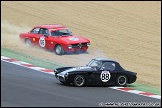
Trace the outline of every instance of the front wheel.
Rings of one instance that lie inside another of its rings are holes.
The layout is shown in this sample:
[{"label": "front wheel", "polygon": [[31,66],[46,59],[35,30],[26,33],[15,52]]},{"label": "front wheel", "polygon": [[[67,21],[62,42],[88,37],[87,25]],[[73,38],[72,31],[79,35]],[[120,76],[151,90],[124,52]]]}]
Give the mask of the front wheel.
[{"label": "front wheel", "polygon": [[60,55],[64,54],[64,50],[61,45],[57,45],[54,49],[55,53],[58,55]]},{"label": "front wheel", "polygon": [[31,43],[30,39],[25,39],[25,44],[29,46],[32,46],[32,41]]},{"label": "front wheel", "polygon": [[79,87],[81,87],[85,85],[85,77],[82,75],[76,75],[73,82],[74,86]]},{"label": "front wheel", "polygon": [[116,82],[117,86],[126,86],[126,85],[128,81],[128,79],[126,75],[119,75],[117,78]]}]

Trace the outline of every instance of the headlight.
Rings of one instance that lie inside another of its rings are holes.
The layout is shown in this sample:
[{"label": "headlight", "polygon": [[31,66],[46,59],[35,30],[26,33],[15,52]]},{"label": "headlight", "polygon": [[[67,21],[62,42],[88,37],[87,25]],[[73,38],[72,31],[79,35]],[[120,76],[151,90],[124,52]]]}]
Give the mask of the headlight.
[{"label": "headlight", "polygon": [[90,46],[90,43],[87,43],[87,46]]},{"label": "headlight", "polygon": [[68,45],[68,48],[71,49],[72,47],[72,45]]},{"label": "headlight", "polygon": [[65,75],[65,77],[67,77],[69,73],[67,72]]},{"label": "headlight", "polygon": [[57,73],[57,71],[58,70],[54,69],[54,73]]}]

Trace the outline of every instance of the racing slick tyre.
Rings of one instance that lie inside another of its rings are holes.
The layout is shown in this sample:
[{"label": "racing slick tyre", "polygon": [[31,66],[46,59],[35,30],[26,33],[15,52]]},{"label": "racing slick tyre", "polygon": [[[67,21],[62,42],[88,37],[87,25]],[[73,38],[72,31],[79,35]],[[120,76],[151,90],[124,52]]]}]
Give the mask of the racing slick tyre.
[{"label": "racing slick tyre", "polygon": [[116,82],[117,86],[121,86],[125,87],[128,81],[128,79],[126,75],[119,75],[117,78]]},{"label": "racing slick tyre", "polygon": [[25,39],[25,44],[29,46],[32,46],[32,41],[31,43],[30,39]]},{"label": "racing slick tyre", "polygon": [[57,45],[54,49],[55,53],[58,55],[63,55],[64,54],[64,50],[61,45]]},{"label": "racing slick tyre", "polygon": [[80,87],[81,87],[85,85],[85,77],[82,75],[76,75],[74,78],[73,84],[75,85],[73,86]]}]

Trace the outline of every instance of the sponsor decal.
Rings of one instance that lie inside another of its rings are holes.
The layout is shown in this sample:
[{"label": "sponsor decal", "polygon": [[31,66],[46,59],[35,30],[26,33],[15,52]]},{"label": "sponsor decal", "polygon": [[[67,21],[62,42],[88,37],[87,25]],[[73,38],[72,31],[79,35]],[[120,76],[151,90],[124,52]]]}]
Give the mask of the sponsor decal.
[{"label": "sponsor decal", "polygon": [[80,40],[78,38],[70,37],[69,36],[69,40],[76,41]]}]

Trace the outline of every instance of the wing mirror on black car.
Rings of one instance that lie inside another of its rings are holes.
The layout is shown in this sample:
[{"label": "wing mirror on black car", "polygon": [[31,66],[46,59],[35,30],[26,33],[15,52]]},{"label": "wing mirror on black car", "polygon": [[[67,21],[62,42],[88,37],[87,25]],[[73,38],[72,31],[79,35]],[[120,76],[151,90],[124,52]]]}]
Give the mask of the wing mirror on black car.
[{"label": "wing mirror on black car", "polygon": [[101,70],[105,70],[105,67],[102,67]]}]

